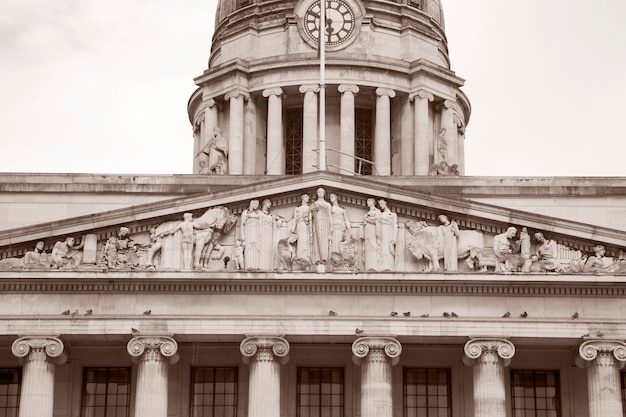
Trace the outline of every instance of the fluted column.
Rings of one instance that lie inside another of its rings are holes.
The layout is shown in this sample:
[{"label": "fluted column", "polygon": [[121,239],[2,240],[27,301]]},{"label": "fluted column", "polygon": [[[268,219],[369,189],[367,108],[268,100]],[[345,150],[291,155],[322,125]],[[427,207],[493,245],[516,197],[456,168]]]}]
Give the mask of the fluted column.
[{"label": "fluted column", "polygon": [[268,98],[267,133],[267,152],[266,171],[268,175],[285,175],[285,150],[283,142],[282,111],[282,101],[283,91],[280,87],[263,90],[263,96]]},{"label": "fluted column", "polygon": [[414,101],[414,169],[415,175],[428,175],[430,170],[429,133],[429,102],[434,101],[434,96],[425,90],[421,90],[409,97]]},{"label": "fluted column", "polygon": [[230,102],[230,108],[228,138],[229,153],[228,158],[228,175],[239,175],[243,174],[244,148],[244,143],[243,139],[244,133],[244,100],[248,99],[248,94],[240,90],[236,89],[225,94],[225,100]]},{"label": "fluted column", "polygon": [[318,155],[315,151],[318,147],[318,99],[317,94],[320,90],[317,84],[303,85],[299,88],[300,93],[304,93],[303,112],[303,148],[302,173],[312,172],[317,170],[316,166],[320,163]]},{"label": "fluted column", "polygon": [[50,336],[26,336],[18,339],[12,344],[12,353],[19,358],[23,365],[22,383],[20,400],[19,417],[53,417],[53,410],[55,368],[55,364],[64,363],[67,357],[62,341],[56,337]]},{"label": "fluted column", "polygon": [[341,94],[340,109],[340,154],[339,159],[340,173],[347,175],[353,175],[355,170],[355,161],[353,157],[355,154],[355,96],[359,91],[358,85],[344,84],[338,85],[338,90]]},{"label": "fluted column", "polygon": [[248,413],[246,417],[273,417],[280,416],[280,365],[288,362],[289,344],[284,338],[277,336],[249,336],[241,343],[240,349],[244,362],[250,365]]},{"label": "fluted column", "polygon": [[385,176],[391,175],[391,138],[390,99],[395,97],[395,90],[384,88],[376,88],[376,108],[374,148],[374,156],[375,168],[378,175]]},{"label": "fluted column", "polygon": [[576,361],[577,365],[587,369],[587,377],[589,404],[589,417],[623,417],[621,391],[620,372],[626,361],[626,345],[623,341],[605,340],[588,340],[579,346],[579,356]]},{"label": "fluted column", "polygon": [[135,417],[167,417],[168,403],[168,376],[169,364],[175,363],[178,359],[177,351],[178,347],[176,341],[170,336],[137,336],[130,340],[127,346],[128,353],[138,362],[137,381],[135,400]]},{"label": "fluted column", "polygon": [[361,366],[361,417],[393,417],[392,379],[392,366],[398,363],[402,349],[401,345],[397,340],[391,337],[376,337],[370,336],[357,339],[352,345],[353,361]]},{"label": "fluted column", "polygon": [[244,166],[243,171],[244,175],[256,175],[257,147],[257,116],[256,97],[252,96],[249,96],[245,107],[244,122]]},{"label": "fluted column", "polygon": [[444,159],[449,165],[458,164],[457,155],[456,130],[456,125],[454,121],[454,110],[456,105],[454,101],[450,100],[445,100],[440,107],[441,113],[441,124],[442,130],[445,129],[443,136],[446,144],[446,157]]},{"label": "fluted column", "polygon": [[476,338],[469,341],[465,344],[464,350],[465,356],[463,360],[465,364],[473,368],[474,417],[483,417],[506,416],[506,404],[504,368],[509,365],[511,359],[515,353],[514,345],[510,341],[503,339]]}]

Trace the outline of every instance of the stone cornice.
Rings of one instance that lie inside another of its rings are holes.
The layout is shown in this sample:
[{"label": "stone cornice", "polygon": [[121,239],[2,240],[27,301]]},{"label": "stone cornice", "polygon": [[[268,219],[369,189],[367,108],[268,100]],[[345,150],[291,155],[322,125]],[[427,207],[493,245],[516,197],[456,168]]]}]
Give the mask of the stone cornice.
[{"label": "stone cornice", "polygon": [[249,274],[245,273],[194,272],[78,272],[47,271],[43,272],[0,272],[0,293],[137,293],[205,293],[222,294],[226,293],[309,294],[414,294],[483,296],[574,297],[586,296],[615,298],[626,296],[626,276],[522,274],[467,274],[393,273],[330,274],[300,273],[296,274],[264,273]]}]

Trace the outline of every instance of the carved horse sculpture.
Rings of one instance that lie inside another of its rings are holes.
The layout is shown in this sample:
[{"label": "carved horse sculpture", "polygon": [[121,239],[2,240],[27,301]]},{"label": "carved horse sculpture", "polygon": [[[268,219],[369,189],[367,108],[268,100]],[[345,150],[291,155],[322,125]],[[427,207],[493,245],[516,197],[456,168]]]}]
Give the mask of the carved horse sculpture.
[{"label": "carved horse sculpture", "polygon": [[[423,221],[410,221],[406,223],[407,228],[412,235],[405,246],[418,260],[424,259],[429,263],[426,272],[439,271],[439,260],[444,258],[444,242],[441,228],[437,226],[431,226]],[[460,230],[457,242],[457,254],[458,258],[467,258],[470,254],[470,250],[477,248],[485,248],[483,232],[472,230]]]}]

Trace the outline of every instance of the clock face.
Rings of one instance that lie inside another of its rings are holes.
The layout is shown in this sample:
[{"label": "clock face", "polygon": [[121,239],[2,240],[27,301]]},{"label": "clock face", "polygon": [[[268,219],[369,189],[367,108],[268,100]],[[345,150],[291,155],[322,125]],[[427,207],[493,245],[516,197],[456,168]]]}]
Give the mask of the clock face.
[{"label": "clock face", "polygon": [[[340,0],[324,0],[326,5],[325,44],[329,46],[338,45],[350,37],[354,31],[356,24],[356,20],[354,12],[347,4]],[[307,9],[304,15],[303,26],[306,33],[314,42],[318,42],[320,35],[320,27],[321,5],[319,0],[318,0]]]}]

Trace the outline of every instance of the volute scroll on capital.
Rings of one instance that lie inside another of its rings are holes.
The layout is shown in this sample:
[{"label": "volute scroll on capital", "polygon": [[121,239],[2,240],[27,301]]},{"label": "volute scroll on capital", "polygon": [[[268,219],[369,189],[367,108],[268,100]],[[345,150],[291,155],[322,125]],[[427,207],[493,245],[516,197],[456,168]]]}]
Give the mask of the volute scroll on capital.
[{"label": "volute scroll on capital", "polygon": [[358,85],[352,84],[340,84],[338,87],[338,91],[341,93],[350,92],[354,94],[357,94],[360,90]]},{"label": "volute scroll on capital", "polygon": [[610,355],[614,358],[619,369],[623,368],[626,363],[626,342],[615,340],[588,340],[580,345],[579,350],[579,357],[576,358],[576,362],[577,366],[584,368],[588,366],[601,355]]},{"label": "volute scroll on capital", "polygon": [[279,87],[274,87],[276,88],[270,88],[263,90],[262,94],[264,97],[268,97],[272,95],[274,95],[280,97],[284,97],[285,95],[283,90]]},{"label": "volute scroll on capital", "polygon": [[170,358],[170,363],[175,363],[178,358],[177,352],[178,348],[177,342],[171,336],[136,336],[127,343],[127,352],[134,358],[139,358],[147,351],[158,351],[163,357]]},{"label": "volute scroll on capital", "polygon": [[409,94],[409,101],[413,101],[419,98],[420,99],[425,99],[431,102],[434,101],[434,95],[431,93],[425,90],[418,90],[417,92]]},{"label": "volute scroll on capital", "polygon": [[33,351],[43,350],[48,358],[54,359],[57,364],[63,364],[67,358],[67,354],[64,349],[64,344],[58,337],[52,336],[23,336],[14,341],[11,348],[12,354],[19,358],[27,358],[29,354]]},{"label": "volute scroll on capital", "polygon": [[352,346],[353,360],[354,364],[360,364],[362,359],[366,358],[372,351],[383,351],[386,356],[390,359],[392,365],[396,365],[402,352],[402,347],[399,341],[397,341],[394,337],[382,336],[365,336],[354,341]]},{"label": "volute scroll on capital", "polygon": [[240,343],[240,351],[243,357],[244,362],[248,363],[250,359],[256,355],[259,350],[267,350],[271,349],[274,356],[280,359],[281,364],[285,364],[289,359],[288,355],[290,350],[289,342],[281,336],[249,336]]},{"label": "volute scroll on capital", "polygon": [[393,98],[395,98],[396,94],[395,90],[388,88],[380,87],[375,90],[376,97],[377,96],[381,97],[383,96],[387,96],[392,99]]},{"label": "volute scroll on capital", "polygon": [[318,93],[320,90],[319,84],[304,84],[299,87],[299,92],[303,94],[309,92]]},{"label": "volute scroll on capital", "polygon": [[485,353],[496,353],[500,358],[504,360],[504,366],[508,366],[512,357],[515,355],[515,347],[511,342],[505,339],[495,338],[475,338],[470,340],[465,344],[464,349],[465,357],[463,358],[465,365],[473,365],[475,361]]},{"label": "volute scroll on capital", "polygon": [[244,100],[248,100],[250,96],[249,93],[246,92],[240,89],[235,89],[228,92],[224,95],[224,100],[228,101],[232,98],[237,98],[240,96],[242,96]]}]

